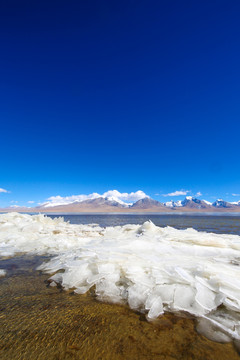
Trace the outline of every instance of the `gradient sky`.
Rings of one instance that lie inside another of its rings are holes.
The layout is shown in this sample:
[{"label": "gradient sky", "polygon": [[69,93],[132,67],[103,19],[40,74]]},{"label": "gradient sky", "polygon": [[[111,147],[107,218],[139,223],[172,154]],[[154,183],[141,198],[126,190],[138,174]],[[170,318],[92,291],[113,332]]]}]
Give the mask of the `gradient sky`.
[{"label": "gradient sky", "polygon": [[211,201],[220,197],[232,201],[240,198],[231,194],[240,194],[239,138],[240,130],[240,1],[111,1],[15,1],[7,0],[0,3],[0,154],[0,187],[11,192],[0,192],[0,207],[18,202],[21,206],[30,201],[40,202],[51,196],[59,195],[63,196],[119,189],[120,193],[141,190],[161,201],[171,200],[161,195],[180,190],[190,190],[189,194],[203,193],[201,197]]}]

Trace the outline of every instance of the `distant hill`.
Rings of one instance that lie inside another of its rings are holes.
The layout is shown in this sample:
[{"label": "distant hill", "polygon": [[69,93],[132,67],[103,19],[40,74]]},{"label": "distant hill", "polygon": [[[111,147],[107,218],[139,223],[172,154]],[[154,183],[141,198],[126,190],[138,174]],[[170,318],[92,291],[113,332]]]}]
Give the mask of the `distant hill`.
[{"label": "distant hill", "polygon": [[163,203],[165,207],[177,208],[184,207],[182,208],[195,209],[211,209],[212,205],[211,203],[205,200],[201,200],[191,196],[187,196],[184,200],[180,201],[180,200],[174,202],[172,199],[170,202]]},{"label": "distant hill", "polygon": [[131,207],[133,209],[151,209],[155,208],[157,209],[161,208],[164,209],[164,205],[160,202],[156,200],[152,199],[148,197],[144,197],[146,198],[141,199],[134,203]]},{"label": "distant hill", "polygon": [[52,212],[78,212],[99,210],[106,211],[113,209],[116,211],[118,209],[122,209],[126,208],[126,206],[114,200],[110,200],[107,198],[104,198],[100,197],[95,199],[90,199],[79,202],[75,202],[68,204],[64,205],[50,206],[47,204],[43,204],[43,205],[36,208],[37,209],[41,212],[41,211]]},{"label": "distant hill", "polygon": [[186,207],[184,208],[195,209],[209,209],[213,206],[208,204],[203,200],[201,200],[194,197],[188,196],[182,202],[182,206]]},{"label": "distant hill", "polygon": [[215,201],[212,205],[213,207],[218,208],[236,208],[234,207],[238,206],[240,205],[229,203],[231,202],[227,202],[221,199],[219,199]]},{"label": "distant hill", "polygon": [[171,212],[228,212],[240,212],[240,201],[232,203],[219,199],[212,203],[205,200],[201,200],[191,196],[187,196],[184,200],[172,201],[162,203],[149,197],[145,197],[133,203],[126,203],[112,196],[110,197],[105,197],[99,196],[98,198],[83,200],[85,201],[75,201],[71,203],[67,203],[57,204],[49,202],[36,207],[23,207],[13,206],[5,208],[0,208],[0,212],[10,212],[14,211],[18,212],[61,213],[72,213],[95,212],[123,212],[127,213],[136,212]]}]

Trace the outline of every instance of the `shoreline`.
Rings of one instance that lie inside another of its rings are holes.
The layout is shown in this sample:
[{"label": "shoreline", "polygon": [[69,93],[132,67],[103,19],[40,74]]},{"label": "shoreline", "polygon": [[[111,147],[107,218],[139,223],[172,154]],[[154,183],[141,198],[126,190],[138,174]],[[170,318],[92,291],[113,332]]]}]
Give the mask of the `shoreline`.
[{"label": "shoreline", "polygon": [[167,212],[145,211],[137,211],[127,212],[119,211],[115,212],[111,211],[110,212],[106,211],[82,211],[74,212],[68,211],[70,212],[56,211],[44,211],[10,210],[0,210],[0,214],[10,213],[14,212],[32,215],[40,214],[49,215],[125,215],[129,216],[140,215],[162,215],[166,216],[170,215],[185,216],[222,216],[240,216],[240,211],[206,211],[208,212],[202,211],[181,211]]},{"label": "shoreline", "polygon": [[154,322],[147,322],[144,314],[132,310],[127,306],[97,301],[90,290],[86,295],[72,294],[72,290],[64,291],[56,287],[49,287],[47,283],[49,276],[35,270],[36,266],[42,257],[17,257],[1,261],[1,266],[10,268],[10,274],[0,280],[0,295],[2,299],[1,326],[0,333],[2,341],[1,351],[3,360],[19,358],[66,359],[109,360],[113,358],[117,360],[147,360],[180,358],[184,359],[193,358],[197,360],[206,359],[212,360],[216,359],[223,360],[227,358],[235,360],[240,358],[237,350],[233,342],[223,344],[208,339],[196,331],[196,319],[167,313],[161,316]]}]

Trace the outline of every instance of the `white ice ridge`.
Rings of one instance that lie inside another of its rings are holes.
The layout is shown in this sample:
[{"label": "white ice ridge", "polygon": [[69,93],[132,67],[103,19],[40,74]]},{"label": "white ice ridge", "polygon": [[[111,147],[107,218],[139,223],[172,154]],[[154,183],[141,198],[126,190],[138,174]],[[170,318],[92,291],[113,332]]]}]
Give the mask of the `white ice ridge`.
[{"label": "white ice ridge", "polygon": [[6,271],[4,269],[0,269],[0,277],[2,277],[6,275]]},{"label": "white ice ridge", "polygon": [[145,312],[149,319],[155,319],[165,311],[176,312],[182,311],[187,312],[201,319],[202,323],[212,326],[210,333],[216,335],[216,339],[223,341],[230,338],[240,339],[240,236],[199,232],[193,229],[179,230],[169,227],[162,228],[155,226],[150,220],[142,225],[130,225],[102,228],[97,225],[73,225],[66,222],[61,218],[52,219],[43,215],[27,215],[14,213],[0,215],[0,256],[13,256],[17,253],[44,254],[55,255],[50,261],[41,265],[39,269],[51,274],[52,285],[59,282],[65,289],[74,288],[76,293],[84,294],[94,285],[98,299],[115,303],[128,303],[130,308]]}]

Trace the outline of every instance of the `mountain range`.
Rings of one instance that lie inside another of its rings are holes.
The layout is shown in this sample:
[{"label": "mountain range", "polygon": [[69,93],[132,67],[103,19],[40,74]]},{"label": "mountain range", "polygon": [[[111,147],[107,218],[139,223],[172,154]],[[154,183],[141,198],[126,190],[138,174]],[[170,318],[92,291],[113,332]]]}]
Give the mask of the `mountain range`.
[{"label": "mountain range", "polygon": [[25,212],[63,213],[99,212],[171,212],[175,211],[182,212],[240,212],[240,201],[236,202],[229,202],[219,199],[212,203],[208,201],[199,199],[188,195],[184,200],[172,201],[162,203],[147,196],[133,203],[126,203],[114,197],[103,197],[99,197],[94,199],[89,199],[82,201],[76,201],[69,203],[56,204],[51,202],[48,202],[36,207],[19,207],[15,205],[7,208],[0,208],[0,212],[12,211]]}]

